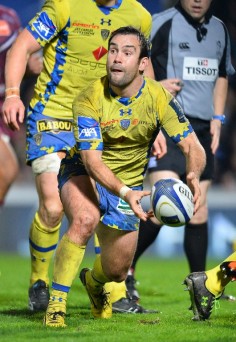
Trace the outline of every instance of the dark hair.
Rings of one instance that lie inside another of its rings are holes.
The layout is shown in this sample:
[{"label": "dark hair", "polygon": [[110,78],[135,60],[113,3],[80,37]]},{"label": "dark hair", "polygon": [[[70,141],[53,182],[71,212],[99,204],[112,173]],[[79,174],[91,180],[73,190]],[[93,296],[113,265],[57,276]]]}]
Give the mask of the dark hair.
[{"label": "dark hair", "polygon": [[150,41],[146,39],[144,35],[137,29],[131,26],[124,26],[126,27],[121,27],[116,30],[112,32],[109,38],[108,45],[108,49],[110,46],[111,40],[117,35],[133,35],[137,36],[138,40],[139,40],[141,49],[139,58],[141,59],[144,57],[150,57],[150,52],[151,50],[150,45]]}]

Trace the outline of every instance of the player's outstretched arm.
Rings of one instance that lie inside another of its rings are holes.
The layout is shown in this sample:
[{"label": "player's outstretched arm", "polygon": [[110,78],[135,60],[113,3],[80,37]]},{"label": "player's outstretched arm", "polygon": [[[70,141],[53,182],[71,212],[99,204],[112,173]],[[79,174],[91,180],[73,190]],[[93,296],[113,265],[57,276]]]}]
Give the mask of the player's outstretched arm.
[{"label": "player's outstretched arm", "polygon": [[26,66],[29,58],[31,54],[39,50],[40,46],[33,36],[25,29],[19,34],[16,40],[12,46],[9,50],[7,56],[5,68],[5,83],[6,87],[5,94],[5,99],[2,110],[3,119],[5,123],[13,130],[19,130],[19,124],[23,123],[24,117],[24,106],[20,98],[20,85],[26,70]]},{"label": "player's outstretched arm", "polygon": [[140,203],[141,199],[145,196],[150,195],[150,191],[135,191],[128,188],[111,170],[102,160],[102,151],[92,150],[85,150],[80,152],[83,162],[89,175],[96,181],[113,193],[118,196],[124,199],[130,206],[134,212],[136,216],[143,220],[147,220],[150,215],[149,213],[145,213],[142,208]]}]

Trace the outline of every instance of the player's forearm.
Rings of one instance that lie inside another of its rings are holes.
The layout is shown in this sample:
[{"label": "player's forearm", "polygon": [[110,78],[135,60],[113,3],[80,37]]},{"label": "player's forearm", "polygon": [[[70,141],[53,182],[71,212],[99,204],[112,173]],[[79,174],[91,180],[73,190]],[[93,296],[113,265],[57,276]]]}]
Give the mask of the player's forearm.
[{"label": "player's forearm", "polygon": [[106,166],[102,160],[103,159],[94,158],[90,158],[88,154],[92,155],[94,151],[81,151],[81,153],[82,159],[88,173],[92,178],[103,186],[110,191],[118,196],[120,196],[120,190],[124,185],[124,183],[117,178],[113,172]]},{"label": "player's forearm", "polygon": [[11,88],[19,88],[23,77],[25,73],[27,61],[27,56],[23,56],[23,54],[22,53],[18,54],[17,52],[18,46],[14,47],[14,45],[9,51],[7,55],[7,58],[5,68],[5,77],[6,89]]},{"label": "player's forearm", "polygon": [[227,97],[228,85],[228,80],[227,78],[219,77],[216,82],[214,90],[214,108],[215,114],[221,115],[224,114],[225,109],[225,105]]},{"label": "player's forearm", "polygon": [[196,133],[191,133],[188,137],[181,142],[180,141],[180,146],[186,158],[186,173],[187,175],[193,172],[196,178],[199,179],[205,167],[206,163],[206,155],[204,150],[202,146],[198,140],[195,134]]}]

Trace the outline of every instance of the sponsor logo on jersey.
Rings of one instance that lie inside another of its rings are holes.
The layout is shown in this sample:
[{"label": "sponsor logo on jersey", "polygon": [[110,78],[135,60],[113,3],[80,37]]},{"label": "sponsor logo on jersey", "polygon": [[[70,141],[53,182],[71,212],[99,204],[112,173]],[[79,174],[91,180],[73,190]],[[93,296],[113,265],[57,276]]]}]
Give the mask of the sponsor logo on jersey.
[{"label": "sponsor logo on jersey", "polygon": [[102,46],[101,46],[92,52],[94,56],[97,61],[101,59],[104,55],[106,55],[108,50]]},{"label": "sponsor logo on jersey", "polygon": [[100,25],[91,24],[83,23],[76,21],[72,23],[72,26],[75,27],[82,27],[88,29],[94,29],[92,30],[97,29],[101,28],[98,26]]},{"label": "sponsor logo on jersey", "polygon": [[119,202],[117,206],[117,209],[122,213],[129,216],[130,215],[132,215],[133,217],[134,213],[127,202],[126,203],[123,199],[119,198]]},{"label": "sponsor logo on jersey", "polygon": [[185,118],[183,110],[178,101],[174,98],[170,101],[170,103],[169,104],[171,108],[175,111],[178,117],[179,122],[182,123],[186,122],[186,116]]},{"label": "sponsor logo on jersey", "polygon": [[131,108],[126,110],[122,109],[120,111],[120,116],[128,115],[132,115],[132,109]]},{"label": "sponsor logo on jersey", "polygon": [[78,119],[78,136],[79,140],[101,140],[101,132],[100,127],[97,121],[92,118],[79,116]]},{"label": "sponsor logo on jersey", "polygon": [[102,26],[103,25],[106,24],[106,25],[111,26],[111,19],[106,20],[103,18],[102,17],[100,22]]},{"label": "sponsor logo on jersey", "polygon": [[45,40],[49,40],[55,33],[56,29],[51,20],[45,12],[41,12],[39,16],[32,24],[35,30],[41,38]]},{"label": "sponsor logo on jersey", "polygon": [[218,75],[218,63],[217,59],[205,58],[186,57],[184,58],[183,73],[183,80],[199,81],[214,82],[216,79]]},{"label": "sponsor logo on jersey", "polygon": [[124,131],[127,130],[130,125],[130,119],[124,119],[120,121],[120,125],[121,127]]},{"label": "sponsor logo on jersey", "polygon": [[73,32],[78,34],[82,36],[94,36],[96,30],[100,29],[100,27],[99,25],[83,23],[76,21],[72,23],[72,27],[74,27],[74,28]]},{"label": "sponsor logo on jersey", "polygon": [[179,48],[182,50],[189,50],[190,49],[189,42],[180,42],[179,44]]},{"label": "sponsor logo on jersey", "polygon": [[59,133],[60,131],[64,131],[68,132],[72,131],[72,124],[70,121],[64,120],[50,119],[52,120],[41,120],[37,121],[37,128],[38,132],[45,132],[52,131],[55,133]]},{"label": "sponsor logo on jersey", "polygon": [[119,123],[119,120],[117,119],[112,119],[111,121],[103,122],[100,123],[101,127],[113,126],[115,124]]}]

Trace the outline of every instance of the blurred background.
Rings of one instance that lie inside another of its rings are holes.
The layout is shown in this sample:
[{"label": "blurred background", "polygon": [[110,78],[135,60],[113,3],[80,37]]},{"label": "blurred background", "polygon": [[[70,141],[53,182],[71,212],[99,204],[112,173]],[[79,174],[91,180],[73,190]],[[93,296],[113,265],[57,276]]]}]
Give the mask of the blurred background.
[{"label": "blurred background", "polygon": [[[222,129],[220,146],[216,158],[216,166],[215,179],[208,197],[210,217],[209,224],[209,249],[208,256],[222,259],[236,249],[236,75],[230,79],[226,111],[227,120]],[[30,224],[38,204],[31,168],[25,165],[25,129],[23,125],[21,131],[14,134],[12,142],[17,154],[21,168],[17,179],[7,195],[6,202],[0,213],[0,252],[8,252],[17,253],[23,255],[29,255],[28,246],[28,233]],[[152,245],[146,253],[153,254],[163,258],[178,257],[182,257],[183,253],[183,228],[175,228],[163,227],[156,242]],[[213,0],[213,10],[215,15],[224,21],[230,34],[232,54],[232,62],[236,70],[236,0],[230,0],[225,1],[219,0]],[[41,7],[43,1],[37,0],[32,1],[26,0],[1,0],[1,4],[14,8],[18,14],[24,27],[27,23]],[[168,8],[177,2],[176,1],[166,0],[139,0],[152,14]],[[22,84],[21,92],[26,106],[27,106],[31,97],[34,84],[36,80],[34,77],[27,77]],[[61,233],[66,229],[66,219],[64,221]],[[148,199],[142,204],[147,208],[148,206]],[[148,182],[144,186],[149,187]]]}]

